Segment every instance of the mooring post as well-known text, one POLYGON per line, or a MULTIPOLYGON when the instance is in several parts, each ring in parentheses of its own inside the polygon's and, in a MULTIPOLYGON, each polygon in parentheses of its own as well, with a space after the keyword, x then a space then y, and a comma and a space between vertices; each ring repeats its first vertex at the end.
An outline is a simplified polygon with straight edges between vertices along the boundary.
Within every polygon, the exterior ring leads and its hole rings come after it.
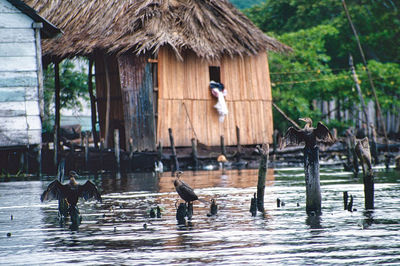
POLYGON ((118 173, 119 172, 121 168, 120 167, 120 150, 119 131, 120 130, 116 129, 114 131, 114 149, 116 161, 117 169, 118 173))
POLYGON ((306 188, 306 210, 307 214, 312 215, 310 214, 321 215, 321 193, 320 186, 319 163, 319 149, 316 145, 313 148, 306 146, 303 151, 304 153, 304 165, 306 188))
POLYGON ((261 157, 258 173, 257 196, 257 207, 258 211, 263 212, 264 212, 264 198, 265 186, 267 171, 268 164, 269 146, 266 142, 262 146, 262 147, 263 148, 257 147, 261 157))
POLYGON ((198 160, 197 143, 197 140, 194 138, 191 139, 192 149, 193 166, 193 168, 196 170, 198 170, 199 161, 198 160))
POLYGON ((225 156, 226 158, 226 150, 224 142, 224 136, 222 135, 221 134, 220 138, 221 154, 225 156))
POLYGON ((344 210, 347 210, 348 204, 348 193, 349 192, 345 191, 343 193, 343 200, 344 206, 344 210))
POLYGON ((171 128, 168 129, 169 133, 170 142, 172 153, 172 158, 171 163, 172 161, 173 171, 171 172, 179 171, 179 163, 177 157, 174 141, 173 133, 171 128))

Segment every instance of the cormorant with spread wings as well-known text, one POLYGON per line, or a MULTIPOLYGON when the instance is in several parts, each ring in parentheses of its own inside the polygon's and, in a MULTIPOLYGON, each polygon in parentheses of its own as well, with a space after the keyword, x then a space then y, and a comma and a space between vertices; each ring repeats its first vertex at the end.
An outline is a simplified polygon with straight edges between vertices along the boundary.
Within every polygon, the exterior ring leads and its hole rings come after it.
POLYGON ((316 129, 312 127, 312 122, 311 118, 305 117, 307 118, 300 118, 299 120, 306 122, 304 128, 299 130, 291 126, 287 131, 284 137, 284 145, 291 144, 300 144, 304 142, 306 146, 311 148, 315 147, 318 140, 330 143, 334 143, 334 138, 327 127, 321 122, 318 122, 316 129))
POLYGON ((41 197, 41 201, 48 200, 57 199, 62 202, 66 202, 65 206, 66 210, 58 210, 62 213, 70 213, 72 223, 79 224, 79 211, 76 205, 77 205, 78 199, 81 197, 87 200, 92 197, 101 202, 102 202, 101 196, 96 187, 92 182, 88 180, 85 184, 82 185, 76 182, 75 178, 77 175, 74 171, 70 171, 70 181, 66 184, 62 184, 59 180, 55 180, 49 184, 46 190, 42 193, 41 197))

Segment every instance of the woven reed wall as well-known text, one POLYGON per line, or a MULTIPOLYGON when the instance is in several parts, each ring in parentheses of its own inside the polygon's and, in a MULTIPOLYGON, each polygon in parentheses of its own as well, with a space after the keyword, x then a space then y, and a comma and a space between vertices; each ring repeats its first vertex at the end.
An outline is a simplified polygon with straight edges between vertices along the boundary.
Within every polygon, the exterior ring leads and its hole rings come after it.
POLYGON ((220 136, 224 135, 226 145, 237 145, 236 126, 240 127, 241 141, 242 145, 272 142, 273 125, 272 120, 271 90, 267 57, 266 52, 250 57, 224 57, 218 62, 212 63, 212 65, 220 65, 221 80, 228 92, 226 99, 229 112, 223 123, 219 123, 217 111, 213 106, 217 103, 217 99, 211 94, 209 87, 209 69, 210 63, 197 57, 193 52, 187 52, 183 55, 184 61, 179 61, 171 50, 165 47, 159 50, 158 59, 158 85, 159 89, 158 106, 157 140, 161 140, 164 146, 169 146, 168 128, 172 128, 176 146, 190 146, 192 137, 197 137, 199 142, 211 146, 220 146, 220 136))

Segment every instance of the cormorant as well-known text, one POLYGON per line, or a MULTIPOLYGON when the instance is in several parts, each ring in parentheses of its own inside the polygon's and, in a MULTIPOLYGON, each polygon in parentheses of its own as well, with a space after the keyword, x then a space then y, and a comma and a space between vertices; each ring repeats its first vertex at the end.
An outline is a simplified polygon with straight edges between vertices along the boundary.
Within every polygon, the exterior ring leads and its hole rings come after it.
POLYGON ((176 178, 174 181, 174 185, 176 190, 179 195, 184 201, 189 203, 198 199, 197 195, 196 195, 191 187, 184 182, 180 180, 180 176, 184 173, 182 171, 178 171, 176 174, 176 178))
POLYGON ((75 171, 70 171, 70 180, 68 184, 62 184, 59 180, 55 180, 49 184, 46 190, 42 193, 41 197, 41 201, 55 199, 59 199, 59 210, 61 214, 66 215, 70 214, 72 223, 79 224, 79 211, 76 205, 80 196, 86 200, 93 197, 98 201, 102 202, 102 198, 95 185, 89 180, 83 185, 77 183, 75 179, 78 176, 75 171))
POLYGON ((305 142, 306 147, 312 148, 316 146, 317 139, 325 142, 332 143, 334 142, 334 139, 328 128, 321 122, 318 122, 316 129, 312 127, 312 122, 311 118, 308 117, 304 118, 300 118, 299 120, 306 122, 304 128, 299 130, 291 126, 287 131, 284 137, 285 145, 290 143, 299 144, 305 142))

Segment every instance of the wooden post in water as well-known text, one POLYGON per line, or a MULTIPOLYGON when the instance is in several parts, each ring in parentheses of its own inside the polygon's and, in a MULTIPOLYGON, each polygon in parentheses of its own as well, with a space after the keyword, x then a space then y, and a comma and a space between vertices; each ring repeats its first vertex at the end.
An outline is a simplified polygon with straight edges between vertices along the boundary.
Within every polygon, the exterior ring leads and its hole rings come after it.
POLYGON ((222 135, 221 134, 220 138, 221 154, 225 156, 226 158, 226 150, 224 142, 224 136, 222 135))
POLYGON ((192 146, 192 150, 193 164, 194 170, 198 170, 199 163, 198 159, 197 144, 197 140, 194 138, 192 138, 191 141, 192 146))
POLYGON ((356 145, 355 149, 358 157, 362 165, 363 173, 364 188, 365 204, 365 209, 374 209, 374 179, 372 167, 371 157, 368 138, 367 137, 361 140, 356 140, 356 145))
POLYGON ((313 148, 306 146, 303 151, 304 153, 304 165, 306 188, 306 210, 307 214, 311 214, 320 215, 321 213, 321 192, 320 187, 319 164, 319 149, 316 145, 313 148))
POLYGON ((118 129, 114 129, 114 147, 116 162, 117 170, 119 173, 121 169, 120 166, 120 143, 119 139, 120 139, 119 135, 119 131, 118 129))
POLYGON ((267 171, 268 165, 269 145, 265 142, 262 146, 262 148, 258 147, 257 146, 259 153, 260 151, 261 158, 258 173, 257 195, 257 207, 258 211, 263 212, 264 212, 264 198, 265 186, 267 171))
POLYGON ((238 162, 241 160, 242 153, 242 149, 240 141, 240 129, 237 125, 236 127, 236 131, 237 141, 237 154, 236 158, 238 162))
POLYGON ((172 153, 172 160, 173 172, 179 171, 179 163, 177 157, 174 141, 172 130, 171 128, 168 129, 169 133, 170 142, 172 153))

